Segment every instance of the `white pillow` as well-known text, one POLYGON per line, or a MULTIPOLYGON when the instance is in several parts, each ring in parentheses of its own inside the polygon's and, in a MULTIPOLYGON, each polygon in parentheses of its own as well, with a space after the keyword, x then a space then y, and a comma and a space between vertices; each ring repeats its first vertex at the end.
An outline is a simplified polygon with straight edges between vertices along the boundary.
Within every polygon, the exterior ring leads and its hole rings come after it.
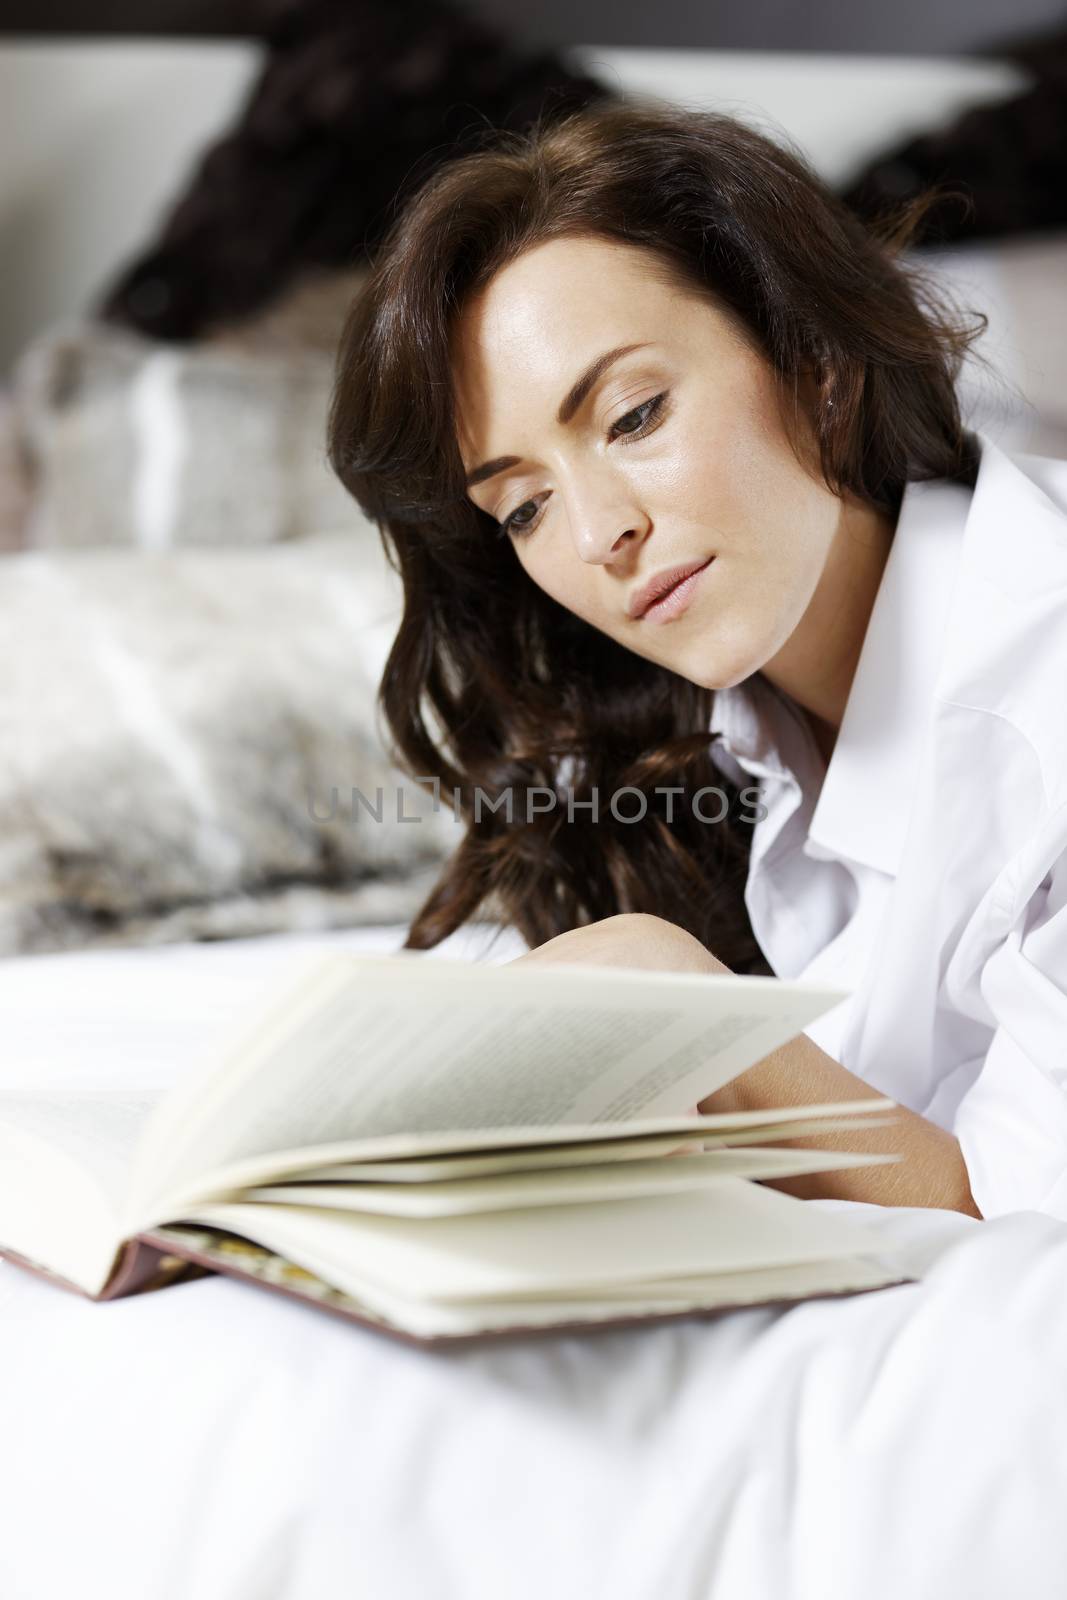
POLYGON ((982 428, 1006 449, 1067 459, 1067 231, 913 251, 912 260, 933 270, 961 306, 987 313, 990 325, 975 347, 993 366, 1000 378, 992 377, 975 363, 967 363, 959 388, 970 425, 982 428))

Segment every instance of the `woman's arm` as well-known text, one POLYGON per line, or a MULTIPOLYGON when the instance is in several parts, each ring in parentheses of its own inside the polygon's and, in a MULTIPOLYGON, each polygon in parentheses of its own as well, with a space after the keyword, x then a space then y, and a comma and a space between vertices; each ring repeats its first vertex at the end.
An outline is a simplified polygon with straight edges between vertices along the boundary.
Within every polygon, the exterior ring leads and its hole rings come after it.
MULTIPOLYGON (((946 1208, 978 1217, 960 1147, 954 1136, 914 1112, 898 1106, 892 1123, 876 1128, 779 1141, 780 1145, 897 1154, 904 1158, 897 1163, 772 1181, 770 1185, 803 1198, 839 1198, 889 1205, 946 1208)), ((726 973, 728 969, 690 934, 663 919, 642 914, 622 914, 562 934, 517 959, 521 961, 558 961, 652 969, 726 973)), ((700 1112, 735 1111, 876 1097, 876 1091, 822 1051, 803 1033, 700 1102, 700 1112)))
MULTIPOLYGON (((886 1125, 775 1143, 831 1150, 896 1153, 904 1159, 888 1165, 820 1173, 769 1182, 772 1186, 802 1198, 828 1197, 869 1202, 891 1206, 918 1206, 951 1209, 976 1217, 981 1216, 971 1194, 967 1172, 957 1138, 925 1118, 899 1105, 886 1125)), ((801 1034, 700 1102, 698 1109, 704 1113, 858 1099, 878 1093, 801 1034)))

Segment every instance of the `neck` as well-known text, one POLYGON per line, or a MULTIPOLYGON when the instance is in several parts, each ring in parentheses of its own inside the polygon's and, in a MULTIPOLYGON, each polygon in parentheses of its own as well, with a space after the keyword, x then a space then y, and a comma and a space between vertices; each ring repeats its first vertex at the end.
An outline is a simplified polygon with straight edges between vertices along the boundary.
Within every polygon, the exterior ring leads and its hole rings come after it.
POLYGON ((790 697, 805 712, 818 747, 828 763, 844 713, 894 533, 895 518, 858 502, 842 503, 841 517, 819 583, 799 625, 779 652, 762 669, 763 676, 790 697))

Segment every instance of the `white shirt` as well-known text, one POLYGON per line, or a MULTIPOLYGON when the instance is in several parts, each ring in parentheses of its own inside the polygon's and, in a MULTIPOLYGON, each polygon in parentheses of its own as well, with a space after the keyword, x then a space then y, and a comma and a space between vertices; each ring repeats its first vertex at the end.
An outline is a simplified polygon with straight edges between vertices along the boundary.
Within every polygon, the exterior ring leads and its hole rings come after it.
POLYGON ((945 481, 908 483, 829 767, 795 704, 758 674, 714 696, 712 760, 743 789, 758 784, 767 815, 755 823, 745 898, 756 937, 777 976, 825 979, 852 991, 850 997, 804 1030, 822 1049, 872 1086, 957 1134, 982 1215, 1034 1208, 1067 1220, 1067 461, 1007 453, 978 431, 981 462, 975 490, 945 481))

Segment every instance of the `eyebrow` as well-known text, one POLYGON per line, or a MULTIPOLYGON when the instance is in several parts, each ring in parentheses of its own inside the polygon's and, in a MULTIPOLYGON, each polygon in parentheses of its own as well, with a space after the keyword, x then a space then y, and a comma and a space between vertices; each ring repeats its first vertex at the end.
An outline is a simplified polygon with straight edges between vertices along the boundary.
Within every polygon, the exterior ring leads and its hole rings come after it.
MULTIPOLYGON (((647 346, 643 343, 634 343, 617 347, 598 356, 578 378, 562 401, 557 414, 557 423, 562 427, 570 422, 589 393, 610 366, 627 354, 647 346)), ((466 485, 468 489, 481 483, 512 466, 519 464, 521 458, 516 456, 503 456, 484 463, 471 471, 467 476, 466 485)))

